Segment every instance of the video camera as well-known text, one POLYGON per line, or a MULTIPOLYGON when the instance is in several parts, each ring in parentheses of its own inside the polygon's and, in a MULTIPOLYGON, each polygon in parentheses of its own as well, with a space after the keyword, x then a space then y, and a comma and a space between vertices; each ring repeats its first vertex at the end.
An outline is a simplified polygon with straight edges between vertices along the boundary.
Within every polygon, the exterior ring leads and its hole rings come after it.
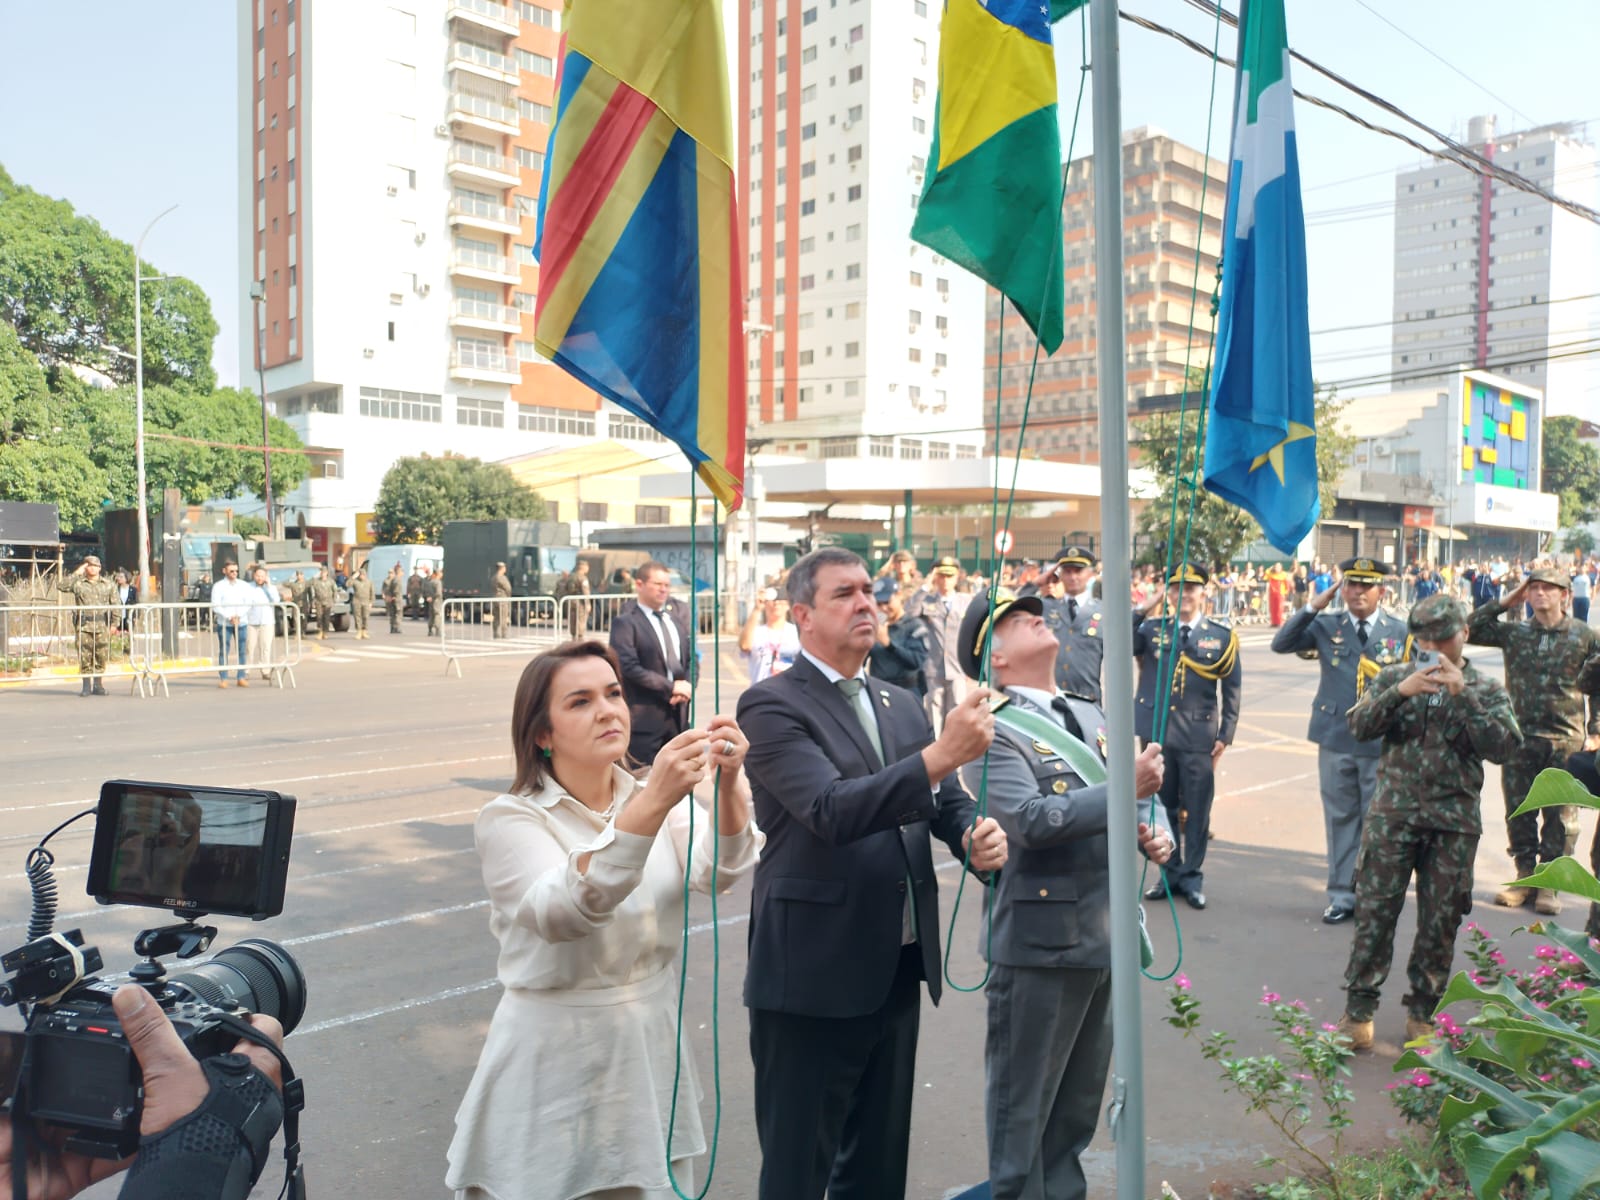
MULTIPOLYGON (((143 960, 123 976, 97 976, 102 955, 76 931, 53 932, 57 892, 45 843, 69 821, 51 832, 28 856, 27 874, 34 898, 27 943, 0 958, 7 980, 0 987, 0 1004, 21 1006, 26 1030, 0 1041, 0 1083, 14 1078, 13 1114, 68 1129, 65 1149, 104 1158, 123 1159, 138 1150, 143 1095, 141 1071, 110 1003, 116 988, 130 981, 143 987, 161 1006, 197 1060, 231 1051, 246 1013, 269 1013, 291 1032, 305 1012, 306 982, 300 967, 284 948, 264 939, 246 939, 188 970, 168 976, 161 955, 189 959, 209 949, 218 931, 197 921, 213 913, 263 920, 282 912, 296 800, 275 792, 111 780, 103 785, 98 806, 71 819, 95 813, 96 823, 87 889, 97 902, 159 908, 182 916, 181 923, 143 930, 133 943, 143 960)), ((297 1109, 303 1102, 297 1079, 285 1085, 285 1110, 297 1109)))

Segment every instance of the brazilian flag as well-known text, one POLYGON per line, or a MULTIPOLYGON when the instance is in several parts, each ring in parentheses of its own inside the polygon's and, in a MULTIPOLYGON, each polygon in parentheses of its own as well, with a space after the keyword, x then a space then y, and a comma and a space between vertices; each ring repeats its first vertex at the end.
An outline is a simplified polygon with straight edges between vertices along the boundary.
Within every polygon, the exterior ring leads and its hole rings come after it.
POLYGON ((1055 352, 1063 338, 1064 281, 1062 240, 1058 220, 1062 197, 1062 172, 1051 20, 1082 5, 1081 0, 947 0, 941 31, 938 100, 928 170, 911 236, 988 282, 1010 299, 1048 352, 1055 352))

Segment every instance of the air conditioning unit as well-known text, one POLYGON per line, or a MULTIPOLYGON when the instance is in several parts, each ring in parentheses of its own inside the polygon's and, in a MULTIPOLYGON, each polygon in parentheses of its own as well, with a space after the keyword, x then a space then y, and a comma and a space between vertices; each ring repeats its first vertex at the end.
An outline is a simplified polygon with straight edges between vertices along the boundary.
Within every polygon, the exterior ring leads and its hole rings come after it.
POLYGON ((425 243, 427 236, 426 232, 419 231, 415 236, 414 241, 419 246, 425 243))
POLYGON ((364 348, 362 353, 365 359, 371 359, 375 357, 375 351, 371 348, 364 348))
POLYGON ((850 120, 846 120, 842 123, 841 128, 844 131, 848 131, 853 128, 854 123, 850 120))
POLYGON ((397 196, 398 192, 397 186, 392 184, 387 186, 386 190, 386 194, 391 197, 397 196))
POLYGON ((908 333, 914 334, 918 331, 919 325, 913 323, 908 326, 908 333))
POLYGON ((1391 457, 1393 453, 1393 448, 1392 443, 1386 440, 1377 440, 1373 446, 1373 452, 1375 456, 1384 458, 1391 457))
POLYGON ((937 376, 941 374, 942 368, 935 366, 931 371, 931 375, 937 376))
POLYGON ((435 126, 434 133, 440 137, 449 136, 451 132, 451 127, 449 123, 441 122, 435 126))
POLYGON ((949 334, 948 326, 939 328, 939 335, 943 338, 947 338, 949 334))
POLYGON ((403 303, 403 293, 391 292, 389 298, 391 305, 399 305, 403 303))
POLYGON ((414 289, 417 295, 424 298, 430 294, 431 290, 431 285, 424 282, 416 284, 414 289))

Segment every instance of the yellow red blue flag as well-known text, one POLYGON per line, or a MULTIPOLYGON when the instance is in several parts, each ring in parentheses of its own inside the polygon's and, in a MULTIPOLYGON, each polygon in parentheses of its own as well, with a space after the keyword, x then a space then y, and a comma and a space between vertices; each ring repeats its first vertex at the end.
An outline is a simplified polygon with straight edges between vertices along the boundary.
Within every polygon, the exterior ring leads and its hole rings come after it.
POLYGON ((539 350, 582 382, 655 427, 684 451, 714 494, 731 510, 742 502, 746 388, 731 115, 721 4, 713 0, 569 0, 557 79, 557 110, 546 156, 535 251, 541 268, 534 337, 539 350))

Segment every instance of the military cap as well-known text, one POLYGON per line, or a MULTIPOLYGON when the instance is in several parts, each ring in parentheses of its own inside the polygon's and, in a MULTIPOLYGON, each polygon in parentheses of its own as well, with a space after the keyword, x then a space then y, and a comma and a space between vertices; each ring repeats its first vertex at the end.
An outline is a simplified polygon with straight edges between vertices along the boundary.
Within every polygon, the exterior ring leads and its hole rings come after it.
POLYGON ((873 588, 874 599, 879 605, 887 604, 898 590, 898 583, 892 578, 886 576, 875 581, 873 588))
POLYGON ((100 559, 97 555, 89 554, 82 561, 82 565, 93 565, 97 567, 103 566, 100 559))
POLYGON ((1339 569, 1343 578, 1358 582, 1380 582, 1387 576, 1383 565, 1368 557, 1353 557, 1340 562, 1339 569))
POLYGON ((996 595, 994 610, 991 615, 988 590, 981 591, 973 596, 962 622, 958 637, 958 659, 965 674, 974 679, 979 678, 983 653, 989 633, 1007 615, 1015 611, 1043 615, 1043 600, 1035 595, 1016 597, 1008 589, 1001 589, 996 595))
POLYGON ((1466 627, 1466 617, 1460 605, 1452 598, 1443 594, 1435 594, 1424 599, 1411 608, 1408 618, 1408 628, 1414 636, 1432 641, 1443 641, 1466 627))
POLYGON ((961 569, 957 559, 950 556, 940 557, 932 570, 932 574, 943 575, 959 575, 961 569))
POLYGON ((1063 547, 1056 557, 1056 565, 1061 566, 1072 566, 1092 568, 1094 562, 1088 551, 1080 546, 1072 545, 1063 547))
POLYGON ((1526 582, 1533 583, 1542 583, 1567 590, 1571 590, 1571 580, 1562 569, 1551 567, 1541 567, 1531 571, 1526 582))
POLYGON ((1195 584, 1204 585, 1210 582, 1210 575, 1203 567, 1193 564, 1179 566, 1172 571, 1167 580, 1168 584, 1195 584))

